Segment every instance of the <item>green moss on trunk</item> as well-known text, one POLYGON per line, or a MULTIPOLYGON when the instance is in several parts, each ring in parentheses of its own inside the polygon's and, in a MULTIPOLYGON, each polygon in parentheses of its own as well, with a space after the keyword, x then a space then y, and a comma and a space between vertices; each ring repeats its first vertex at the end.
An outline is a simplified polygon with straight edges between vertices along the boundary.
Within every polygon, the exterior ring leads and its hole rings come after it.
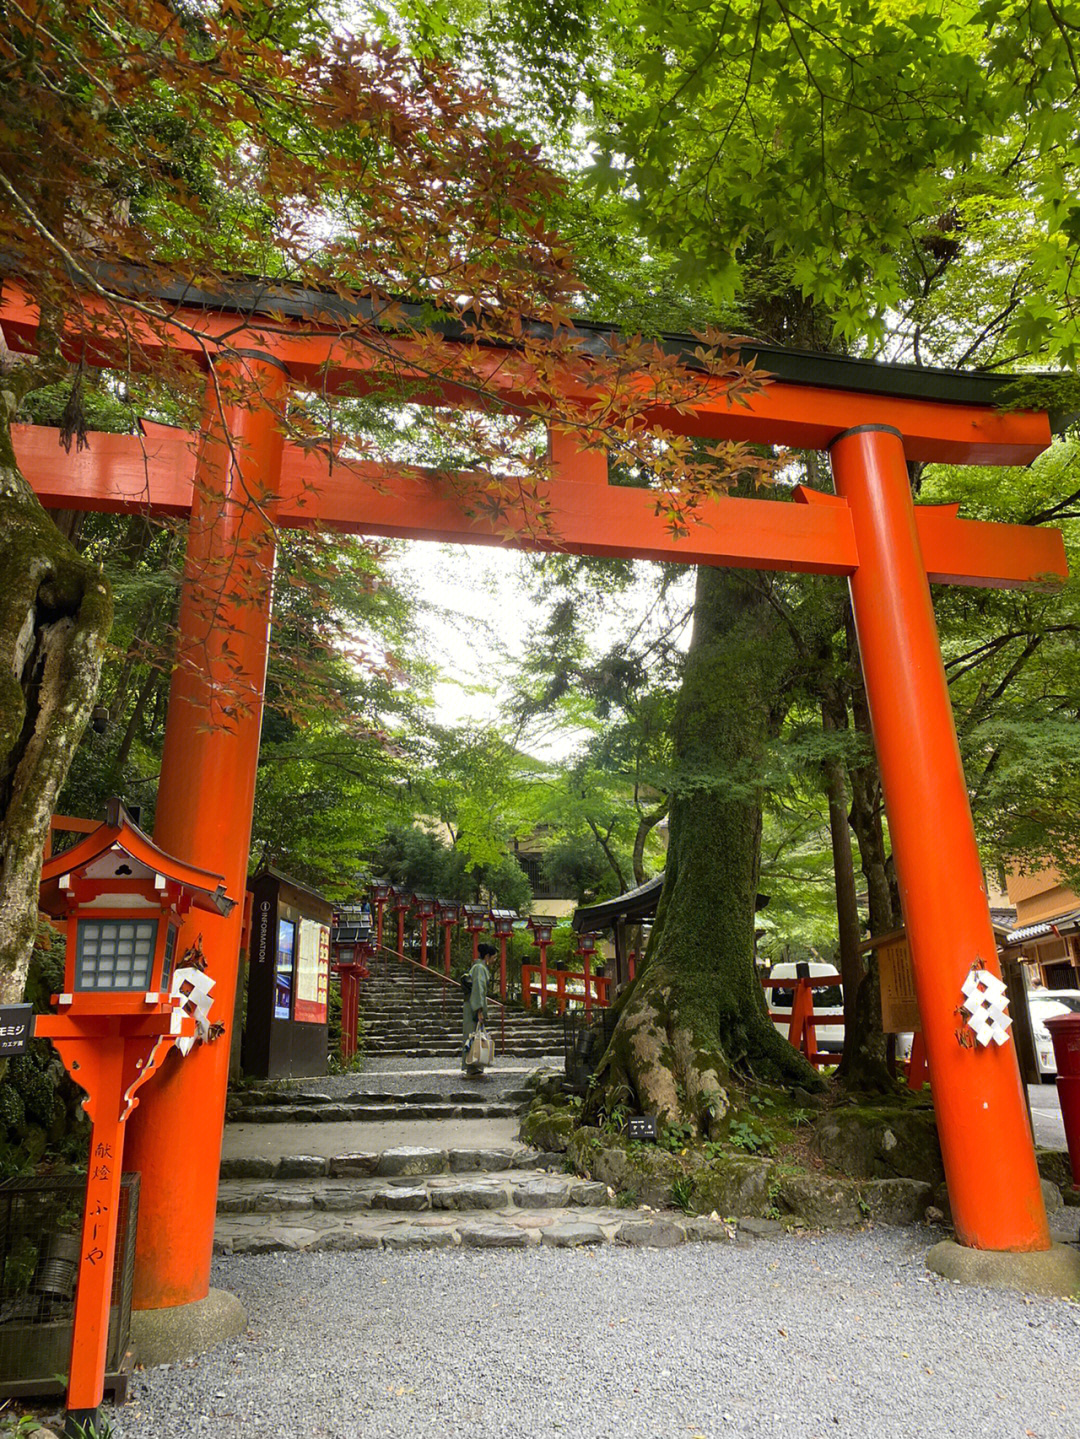
POLYGON ((103 576, 63 538, 20 473, 11 443, 10 420, 15 404, 13 393, 0 393, 0 655, 0 1003, 21 999, 37 926, 37 900, 43 849, 57 797, 86 724, 98 685, 103 647, 111 624, 111 599, 103 576))
POLYGON ((694 630, 676 717, 677 771, 672 789, 669 850, 665 884, 643 972, 626 998, 589 1107, 594 1114, 619 1103, 659 1114, 669 1122, 690 1122, 709 1135, 724 1130, 730 1107, 725 1085, 730 1074, 818 1089, 822 1081, 769 1022, 754 960, 754 920, 759 868, 762 774, 768 740, 776 733, 786 708, 790 678, 802 659, 769 576, 702 567, 698 573, 694 630))

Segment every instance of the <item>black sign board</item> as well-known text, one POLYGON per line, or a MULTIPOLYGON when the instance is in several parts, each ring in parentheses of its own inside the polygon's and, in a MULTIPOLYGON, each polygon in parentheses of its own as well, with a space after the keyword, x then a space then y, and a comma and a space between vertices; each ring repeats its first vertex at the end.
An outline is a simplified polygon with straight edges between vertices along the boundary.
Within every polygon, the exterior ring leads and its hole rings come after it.
POLYGON ((641 1141, 646 1140, 657 1141, 658 1135, 657 1120, 655 1116, 641 1116, 629 1118, 628 1123, 628 1139, 641 1141))
POLYGON ((7 1058, 24 1053, 34 1030, 34 1019, 32 1007, 28 1002, 14 1005, 0 1006, 0 1057, 7 1058))

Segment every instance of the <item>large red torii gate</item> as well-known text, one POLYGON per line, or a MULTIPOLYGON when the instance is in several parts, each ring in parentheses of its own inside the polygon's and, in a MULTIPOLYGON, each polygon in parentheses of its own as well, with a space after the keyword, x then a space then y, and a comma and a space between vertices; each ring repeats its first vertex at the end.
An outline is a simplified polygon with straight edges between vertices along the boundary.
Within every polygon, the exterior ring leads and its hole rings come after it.
MULTIPOLYGON (((969 1048, 957 1042, 961 984, 979 963, 996 970, 996 951, 927 581, 1016 587, 1060 581, 1067 571, 1059 532, 961 520, 953 506, 914 507, 906 467, 909 460, 998 465, 1028 463, 1051 442, 1046 413, 996 409, 1002 381, 952 372, 916 370, 761 350, 761 365, 777 377, 747 404, 732 405, 718 379, 689 414, 658 408, 653 418, 671 431, 829 451, 837 494, 798 491, 795 504, 729 498, 708 503, 688 539, 675 539, 656 512, 656 493, 608 486, 606 456, 577 448, 571 433, 551 429, 550 533, 515 538, 522 546, 848 576, 925 1036, 953 1215, 961 1243, 989 1250, 1041 1251, 1051 1244, 1013 1044, 969 1048)), ((275 523, 369 534, 503 544, 492 523, 468 513, 445 478, 421 470, 327 463, 324 457, 284 443, 271 407, 292 384, 324 390, 357 386, 373 361, 351 351, 336 328, 314 325, 326 296, 274 292, 262 305, 248 292, 202 297, 187 291, 177 301, 167 344, 201 363, 241 371, 268 403, 221 410, 216 387, 208 382, 201 441, 156 425, 141 436, 98 435, 92 449, 58 465, 54 431, 17 426, 14 445, 25 474, 47 506, 188 516, 189 536, 180 614, 182 659, 172 678, 154 839, 169 853, 221 873, 234 897, 245 885, 265 672, 275 523), (240 685, 251 697, 225 727, 214 721, 215 692, 240 685), (222 560, 231 561, 227 609, 211 601, 222 560)), ((208 1291, 228 1055, 227 1040, 171 1063, 133 1118, 128 1154, 143 1179, 135 1303, 150 1309, 200 1300, 208 1291)), ((232 1022, 241 910, 228 917, 202 916, 199 923, 223 1022, 232 1022)), ((0 317, 9 345, 30 344, 38 315, 17 296, 6 295, 0 317)), ((490 386, 508 402, 520 402, 527 384, 493 352, 490 386)), ((428 403, 472 402, 449 389, 427 395, 428 403)), ((149 356, 167 342, 149 331, 140 340, 149 356)))

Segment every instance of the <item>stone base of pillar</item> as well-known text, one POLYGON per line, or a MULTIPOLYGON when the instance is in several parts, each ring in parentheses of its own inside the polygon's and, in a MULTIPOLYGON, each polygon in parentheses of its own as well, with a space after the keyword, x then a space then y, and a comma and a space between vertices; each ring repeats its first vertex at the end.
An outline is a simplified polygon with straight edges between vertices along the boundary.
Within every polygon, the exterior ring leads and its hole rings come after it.
POLYGON ((1055 1243, 1047 1250, 1028 1252, 1013 1252, 974 1249, 949 1240, 934 1245, 926 1255, 927 1269, 951 1280, 989 1288, 1011 1290, 1043 1296, 1074 1297, 1080 1293, 1080 1251, 1069 1245, 1055 1243))
POLYGON ((236 1296, 226 1291, 211 1288, 204 1299, 188 1304, 165 1308, 132 1311, 131 1342, 136 1361, 146 1367, 183 1361, 201 1354, 218 1344, 241 1334, 247 1329, 247 1313, 236 1296))

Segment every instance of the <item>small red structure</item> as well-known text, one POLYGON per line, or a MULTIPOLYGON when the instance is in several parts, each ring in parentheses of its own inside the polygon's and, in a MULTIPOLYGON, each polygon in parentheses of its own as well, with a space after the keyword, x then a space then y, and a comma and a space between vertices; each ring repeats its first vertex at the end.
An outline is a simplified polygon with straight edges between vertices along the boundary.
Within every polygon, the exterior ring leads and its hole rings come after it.
MULTIPOLYGON (((554 975, 554 985, 548 979, 547 994, 549 999, 554 996, 556 1014, 562 1015, 571 1004, 588 999, 589 1005, 602 1009, 610 1007, 609 989, 611 981, 604 975, 589 976, 589 989, 576 987, 582 977, 575 972, 560 970, 554 975)), ((538 967, 522 965, 522 1002, 525 1009, 532 1009, 534 996, 540 997, 540 973, 538 967)))
POLYGON ((425 968, 428 964, 428 928, 431 921, 436 917, 437 902, 434 896, 417 892, 411 896, 412 906, 420 923, 421 936, 420 941, 420 961, 425 968))
POLYGON ((533 936, 533 946, 540 949, 540 980, 541 1008, 547 1002, 547 952, 552 940, 553 930, 558 921, 556 916, 532 915, 525 921, 533 936))
POLYGON ((1080 1186, 1080 1015, 1068 1014, 1048 1019, 1044 1023, 1050 1032, 1054 1048, 1057 1073, 1056 1081, 1074 1186, 1080 1186))
POLYGON ((582 969, 584 985, 584 1007, 587 1016, 591 1011, 592 1003, 592 983, 591 968, 592 958, 596 950, 597 935, 589 930, 577 934, 576 938, 575 953, 582 963, 582 969))
POLYGON ((443 926, 443 960, 445 976, 449 977, 451 972, 451 948, 452 930, 459 921, 461 916, 461 905, 456 901, 437 899, 436 904, 437 918, 439 923, 443 926))
POLYGON ((467 931, 472 937, 472 963, 476 964, 478 957, 479 936, 488 930, 490 925, 489 912, 486 906, 477 904, 464 904, 461 909, 467 931))
POLYGON ((500 996, 505 1005, 507 989, 507 967, 506 963, 507 943, 513 929, 513 925, 520 917, 514 910, 492 909, 490 913, 490 922, 499 945, 500 967, 500 996))
POLYGON ((413 897, 411 893, 399 886, 391 886, 388 893, 391 906, 396 915, 397 925, 397 954, 404 954, 405 917, 412 904, 413 897))
POLYGON ((381 950, 383 946, 384 911, 392 888, 390 881, 386 879, 372 879, 370 886, 371 894, 376 913, 376 931, 375 944, 376 950, 381 950))
POLYGON ((169 857, 135 826, 119 800, 110 800, 106 821, 70 850, 49 859, 43 866, 40 903, 45 913, 66 925, 65 992, 52 998, 60 1013, 38 1018, 35 1033, 52 1041, 73 1079, 87 1093, 82 1105, 93 1121, 67 1399, 69 1417, 82 1424, 95 1420, 102 1399, 126 1121, 138 1102, 136 1091, 158 1068, 175 1042, 186 1054, 200 1029, 203 1038, 211 1037, 206 1019, 212 983, 186 955, 176 962, 180 921, 194 908, 226 915, 234 906, 220 877, 169 857))
POLYGON ((343 907, 335 912, 331 938, 332 965, 340 979, 342 1000, 341 1023, 341 1057, 347 1062, 356 1055, 358 1040, 358 982, 369 977, 368 963, 374 953, 371 907, 364 905, 343 907))

